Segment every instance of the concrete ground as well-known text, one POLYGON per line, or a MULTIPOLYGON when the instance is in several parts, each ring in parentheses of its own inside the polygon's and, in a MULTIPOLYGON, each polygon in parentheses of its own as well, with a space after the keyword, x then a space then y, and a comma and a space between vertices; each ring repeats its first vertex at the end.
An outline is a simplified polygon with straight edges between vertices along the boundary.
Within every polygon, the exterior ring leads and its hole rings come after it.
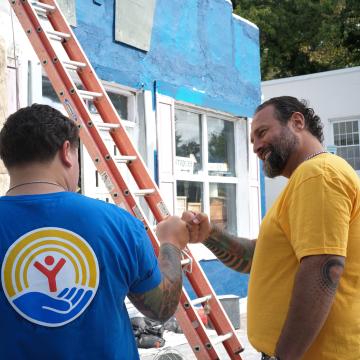
MULTIPOLYGON (((156 357, 169 351, 174 350, 174 352, 178 352, 185 360, 197 360, 191 348, 187 342, 186 337, 182 334, 177 334, 165 331, 164 336, 166 342, 164 347, 160 349, 139 349, 141 360, 156 360, 156 357)), ((243 360, 260 360, 260 355, 249 343, 246 333, 246 323, 247 319, 246 308, 246 299, 241 299, 240 306, 240 329, 236 330, 240 343, 244 347, 244 351, 240 354, 243 360)), ((217 348, 221 360, 230 359, 226 351, 222 345, 218 345, 217 348)), ((210 337, 216 336, 215 330, 209 330, 210 337)), ((174 359, 176 358, 169 355, 168 360, 174 359)), ((164 360, 166 357, 162 357, 164 360)))

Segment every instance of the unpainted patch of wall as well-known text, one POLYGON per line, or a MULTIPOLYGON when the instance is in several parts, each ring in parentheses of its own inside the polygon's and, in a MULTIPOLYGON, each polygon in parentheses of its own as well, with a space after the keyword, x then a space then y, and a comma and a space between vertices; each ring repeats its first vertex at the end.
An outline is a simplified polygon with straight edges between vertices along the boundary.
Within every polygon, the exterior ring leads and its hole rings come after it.
POLYGON ((259 33, 258 28, 233 15, 231 4, 225 0, 157 0, 156 5, 150 50, 145 52, 114 41, 114 0, 105 0, 101 6, 89 2, 77 1, 77 17, 78 25, 75 31, 78 38, 98 74, 102 79, 137 88, 153 89, 156 81, 158 91, 173 98, 198 105, 228 112, 241 116, 252 116, 255 108, 260 103, 260 78, 259 33))

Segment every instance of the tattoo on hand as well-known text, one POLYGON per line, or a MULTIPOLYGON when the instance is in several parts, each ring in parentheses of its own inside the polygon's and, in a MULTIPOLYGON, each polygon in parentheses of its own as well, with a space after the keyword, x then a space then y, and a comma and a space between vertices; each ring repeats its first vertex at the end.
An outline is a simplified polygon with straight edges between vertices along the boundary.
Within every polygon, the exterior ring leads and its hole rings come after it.
POLYGON ((166 243, 161 245, 158 259, 160 268, 162 273, 162 281, 160 285, 154 289, 142 294, 136 294, 132 293, 128 295, 129 298, 139 310, 145 315, 150 318, 161 321, 165 321, 171 317, 176 310, 180 298, 182 287, 182 271, 180 262, 181 260, 181 252, 178 248, 171 244, 166 243))

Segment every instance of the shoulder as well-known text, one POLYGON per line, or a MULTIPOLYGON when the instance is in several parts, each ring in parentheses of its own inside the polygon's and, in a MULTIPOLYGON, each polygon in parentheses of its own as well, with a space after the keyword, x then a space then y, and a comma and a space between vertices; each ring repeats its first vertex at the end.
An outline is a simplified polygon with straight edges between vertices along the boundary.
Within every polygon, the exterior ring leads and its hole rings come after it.
POLYGON ((350 183, 355 186, 359 186, 359 178, 354 169, 342 158, 336 155, 332 154, 324 154, 317 157, 307 161, 304 161, 296 170, 291 178, 292 181, 298 184, 310 179, 314 179, 318 178, 322 180, 336 181, 335 180, 345 183, 350 183))
POLYGON ((331 154, 323 154, 323 155, 305 162, 298 167, 289 181, 289 188, 293 191, 299 191, 303 192, 308 190, 314 194, 314 192, 321 192, 324 194, 339 193, 353 200, 359 196, 360 190, 360 180, 354 169, 343 159, 341 157, 331 154))
POLYGON ((69 193, 69 197, 73 207, 76 209, 86 209, 84 214, 91 214, 95 216, 103 216, 111 220, 116 221, 120 220, 122 224, 123 223, 127 223, 133 226, 142 226, 142 222, 135 217, 127 211, 120 207, 114 204, 108 203, 104 201, 88 197, 84 195, 75 193, 69 193))

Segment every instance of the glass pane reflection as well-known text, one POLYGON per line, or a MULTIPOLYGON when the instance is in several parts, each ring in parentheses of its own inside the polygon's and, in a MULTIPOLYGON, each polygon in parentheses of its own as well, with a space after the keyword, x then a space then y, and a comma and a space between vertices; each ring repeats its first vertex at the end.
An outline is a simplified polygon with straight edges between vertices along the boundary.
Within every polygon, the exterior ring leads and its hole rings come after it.
POLYGON ((210 220, 220 228, 225 230, 235 235, 237 230, 236 221, 236 184, 227 184, 211 183, 210 186, 210 220))
POLYGON ((198 173, 202 168, 201 145, 201 119, 199 114, 194 113, 182 110, 176 109, 175 114, 176 161, 175 169, 178 172, 193 174, 198 173))
POLYGON ((207 123, 208 131, 208 161, 209 175, 226 176, 235 176, 235 166, 234 127, 234 123, 227 121, 211 117, 208 117, 208 125, 207 123))
POLYGON ((177 181, 177 194, 176 215, 181 216, 184 211, 188 211, 201 212, 203 209, 203 184, 199 182, 181 181, 177 181))

